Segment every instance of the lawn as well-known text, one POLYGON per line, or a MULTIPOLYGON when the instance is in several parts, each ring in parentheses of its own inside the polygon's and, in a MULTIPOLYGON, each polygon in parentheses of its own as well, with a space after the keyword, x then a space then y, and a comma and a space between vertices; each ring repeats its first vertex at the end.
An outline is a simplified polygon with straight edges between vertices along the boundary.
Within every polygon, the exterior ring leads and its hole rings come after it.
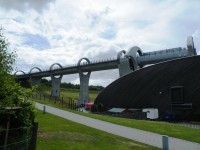
MULTIPOLYGON (((71 89, 61 88, 60 91, 60 95, 61 99, 63 96, 64 100, 68 100, 69 97, 73 99, 73 100, 77 100, 79 96, 79 90, 77 89, 71 89)), ((94 101, 99 93, 101 92, 99 91, 89 91, 89 95, 90 101, 94 101)), ((44 89, 39 92, 36 93, 40 93, 46 95, 50 95, 51 93, 51 88, 46 88, 44 89)))
POLYGON ((76 113, 93 118, 100 119, 98 120, 103 120, 109 122, 126 126, 143 130, 161 134, 163 135, 167 135, 173 137, 182 139, 195 142, 200 143, 200 130, 182 126, 172 123, 163 122, 159 121, 138 120, 134 119, 129 119, 116 117, 99 115, 98 114, 86 113, 70 110, 65 107, 60 106, 62 105, 55 104, 51 102, 45 101, 41 101, 37 100, 38 102, 53 106, 58 108, 63 109, 76 113))
POLYGON ((123 150, 134 150, 132 149, 141 150, 151 150, 158 149, 153 147, 146 145, 130 140, 114 135, 95 129, 61 118, 47 113, 45 114, 41 114, 43 113, 39 110, 35 119, 39 124, 38 135, 37 146, 37 150, 72 150, 108 150, 112 149, 123 150))

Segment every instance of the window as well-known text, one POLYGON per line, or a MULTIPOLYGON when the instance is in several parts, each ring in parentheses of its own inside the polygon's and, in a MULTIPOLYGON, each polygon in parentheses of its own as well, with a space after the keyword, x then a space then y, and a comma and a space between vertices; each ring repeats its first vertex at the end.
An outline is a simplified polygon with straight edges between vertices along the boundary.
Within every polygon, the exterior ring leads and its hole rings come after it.
POLYGON ((173 86, 175 87, 171 87, 170 92, 172 104, 175 103, 184 103, 183 96, 183 86, 173 86))

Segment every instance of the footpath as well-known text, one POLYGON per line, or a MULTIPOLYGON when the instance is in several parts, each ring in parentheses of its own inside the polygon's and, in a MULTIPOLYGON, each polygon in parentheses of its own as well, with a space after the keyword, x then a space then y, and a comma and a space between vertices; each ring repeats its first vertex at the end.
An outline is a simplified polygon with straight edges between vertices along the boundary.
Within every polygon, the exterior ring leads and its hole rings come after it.
MULTIPOLYGON (((163 135, 158 134, 137 129, 111 123, 104 121, 99 120, 84 116, 80 115, 74 113, 59 109, 53 107, 38 103, 36 103, 36 107, 42 111, 45 105, 46 111, 47 112, 63 118, 69 120, 97 129, 116 135, 130 139, 136 141, 150 145, 157 147, 162 148, 162 137, 163 135)), ((200 143, 197 143, 183 140, 175 138, 169 137, 168 139, 169 145, 169 149, 172 150, 200 150, 200 143)))

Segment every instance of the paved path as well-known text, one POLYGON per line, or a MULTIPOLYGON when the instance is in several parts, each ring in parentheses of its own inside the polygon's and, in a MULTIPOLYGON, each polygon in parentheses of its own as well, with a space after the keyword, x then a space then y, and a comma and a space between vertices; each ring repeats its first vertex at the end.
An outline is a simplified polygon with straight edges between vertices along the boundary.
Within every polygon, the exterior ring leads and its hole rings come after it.
MULTIPOLYGON (((38 103, 36 103, 36 107, 41 110, 43 110, 43 106, 46 106, 46 112, 53 114, 66 119, 97 129, 110 133, 123 137, 133 140, 150 145, 157 147, 162 148, 162 135, 157 134, 145 131, 132 128, 119 125, 91 118, 80 115, 73 113, 48 106, 38 103)), ((198 143, 191 142, 170 137, 169 140, 169 149, 172 150, 200 150, 200 144, 198 143)))

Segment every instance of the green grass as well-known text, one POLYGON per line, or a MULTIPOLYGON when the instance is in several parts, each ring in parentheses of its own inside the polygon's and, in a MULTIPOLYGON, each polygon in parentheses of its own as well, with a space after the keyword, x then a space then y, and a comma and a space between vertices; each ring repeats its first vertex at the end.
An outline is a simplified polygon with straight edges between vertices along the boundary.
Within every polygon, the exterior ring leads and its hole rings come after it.
POLYGON ((35 120, 39 123, 38 135, 37 146, 37 150, 86 150, 108 150, 112 149, 123 150, 134 150, 132 149, 141 150, 149 150, 158 149, 153 147, 146 145, 130 140, 114 135, 95 129, 64 119, 47 113, 45 114, 41 114, 43 113, 39 110, 35 120))
POLYGON ((182 139, 195 142, 200 143, 200 130, 182 126, 176 124, 164 122, 156 121, 139 120, 133 119, 129 119, 116 117, 99 115, 90 113, 86 113, 70 110, 65 107, 63 107, 60 105, 52 103, 53 102, 41 101, 37 100, 38 102, 53 106, 58 108, 63 109, 76 113, 93 118, 94 118, 117 124, 126 126, 139 129, 156 133, 164 135, 168 135, 168 136, 182 139))
MULTIPOLYGON (((73 100, 77 100, 79 96, 79 90, 77 89, 71 89, 61 88, 60 91, 60 97, 62 97, 66 100, 68 100, 69 97, 73 99, 73 100)), ((94 101, 99 93, 101 92, 99 91, 89 91, 89 97, 90 101, 94 101)), ((44 88, 41 92, 39 89, 39 92, 46 95, 50 95, 51 93, 51 88, 48 87, 44 88)))

